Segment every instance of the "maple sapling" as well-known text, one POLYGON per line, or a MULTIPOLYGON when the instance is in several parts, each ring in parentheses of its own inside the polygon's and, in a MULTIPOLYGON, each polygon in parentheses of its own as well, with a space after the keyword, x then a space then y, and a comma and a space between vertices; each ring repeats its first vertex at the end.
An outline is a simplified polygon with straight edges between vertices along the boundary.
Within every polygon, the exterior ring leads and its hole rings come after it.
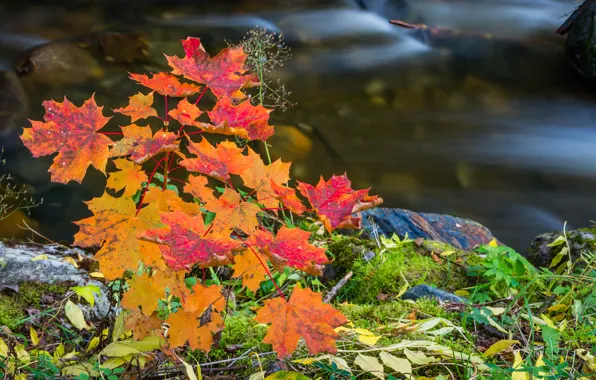
POLYGON ((299 182, 298 189, 313 209, 308 208, 289 185, 291 165, 280 160, 267 163, 253 150, 229 140, 213 145, 204 135, 215 134, 265 142, 275 131, 269 123, 269 110, 261 104, 253 105, 243 90, 258 85, 259 81, 245 66, 246 54, 241 47, 228 47, 211 59, 198 38, 190 37, 182 41, 185 57, 166 56, 172 73, 130 74, 132 80, 152 91, 131 96, 128 105, 113 111, 131 117, 131 124, 121 127, 119 134, 103 133, 102 129, 110 119, 92 97, 79 108, 66 99, 62 103, 46 100, 44 122, 32 121, 20 137, 35 157, 57 153, 49 170, 53 182, 81 181, 90 165, 108 176, 106 193, 85 203, 94 216, 76 222, 79 228, 74 244, 81 247, 101 247, 95 256, 107 280, 127 278, 129 289, 122 298, 122 305, 127 311, 125 324, 136 339, 157 335, 163 339, 163 350, 168 352, 188 342, 191 348, 209 352, 215 334, 224 327, 225 302, 221 286, 199 281, 193 286, 187 287, 185 280, 193 269, 230 265, 245 287, 254 292, 261 282, 270 279, 278 290, 280 298, 266 301, 256 314, 256 321, 272 325, 263 342, 272 344, 281 359, 290 356, 302 337, 312 355, 323 351, 336 352, 334 329, 348 320, 331 306, 322 302, 321 294, 295 286, 288 298, 275 283, 267 261, 278 272, 289 266, 315 276, 322 275, 323 265, 329 263, 325 249, 310 244, 310 232, 281 224, 279 214, 285 211, 298 215, 316 215, 330 233, 338 228, 360 228, 358 211, 381 204, 382 198, 368 195, 368 190, 353 190, 346 175, 323 179, 315 186, 299 182), (159 302, 173 297, 179 300, 179 307, 164 313, 159 311, 159 302), (199 105, 208 88, 217 101, 211 110, 200 109, 199 105), (174 186, 170 174, 183 168, 190 174, 181 186, 174 186), (154 96, 164 96, 166 110, 162 113, 153 108, 154 96), (157 121, 160 128, 155 133, 149 125, 135 124, 146 119, 157 121), (170 326, 166 337, 159 326, 164 318, 170 326), (112 160, 117 170, 106 174, 107 160, 112 160), (231 183, 242 179, 243 193, 231 183), (215 182, 223 191, 215 191, 215 182), (172 108, 173 98, 180 98, 172 108))

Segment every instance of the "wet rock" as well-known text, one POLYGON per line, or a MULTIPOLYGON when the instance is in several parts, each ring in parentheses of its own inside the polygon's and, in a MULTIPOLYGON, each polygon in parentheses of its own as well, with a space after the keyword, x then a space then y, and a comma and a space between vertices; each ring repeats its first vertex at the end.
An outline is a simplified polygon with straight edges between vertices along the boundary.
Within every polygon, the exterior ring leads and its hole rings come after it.
MULTIPOLYGON (((561 251, 562 245, 552 247, 548 246, 555 241, 558 237, 563 235, 563 231, 558 231, 539 235, 533 241, 527 251, 526 257, 535 267, 548 267, 551 263, 554 257, 561 251)), ((596 229, 580 229, 576 230, 566 231, 567 240, 570 248, 570 254, 572 261, 576 261, 580 256, 582 251, 593 251, 596 247, 596 229)))
POLYGON ((571 15, 557 31, 558 34, 567 35, 567 39, 565 43, 565 49, 567 57, 574 67, 583 75, 592 79, 596 78, 596 34, 594 31, 594 24, 596 17, 596 1, 592 0, 585 0, 571 15))
MULTIPOLYGON (((0 71, 0 137, 4 140, 11 134, 15 134, 25 122, 28 108, 27 97, 24 90, 21 85, 18 78, 13 72, 7 71, 0 71)), ((2 144, 6 149, 8 141, 2 141, 2 144)))
POLYGON ((67 256, 88 256, 85 252, 77 249, 65 249, 55 246, 36 246, 22 245, 10 246, 0 241, 0 287, 11 287, 18 286, 24 283, 53 284, 62 284, 70 286, 76 285, 81 286, 92 284, 100 287, 101 295, 95 295, 95 304, 92 308, 87 305, 80 305, 91 321, 98 320, 106 316, 110 309, 109 295, 105 286, 101 283, 90 278, 86 273, 62 259, 67 256))
POLYGON ((421 238, 446 243, 463 250, 470 251, 478 244, 488 244, 494 237, 487 228, 474 221, 449 215, 426 213, 419 213, 403 209, 376 208, 362 212, 363 227, 370 232, 375 231, 380 234, 390 236, 394 233, 403 238, 407 234, 411 239, 421 238))
POLYGON ((415 301, 421 298, 426 298, 435 299, 442 303, 450 302, 465 303, 466 299, 463 298, 456 295, 440 289, 432 287, 428 285, 417 285, 407 290, 401 297, 402 299, 407 300, 411 300, 415 301))

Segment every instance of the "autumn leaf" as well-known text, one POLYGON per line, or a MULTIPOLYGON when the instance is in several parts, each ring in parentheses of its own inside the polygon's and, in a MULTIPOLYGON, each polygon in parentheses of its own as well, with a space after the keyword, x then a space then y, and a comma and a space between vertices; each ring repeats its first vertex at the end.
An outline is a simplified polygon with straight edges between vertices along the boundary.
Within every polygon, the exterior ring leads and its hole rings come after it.
POLYGON ((178 102, 177 107, 169 111, 168 115, 179 122, 181 125, 190 126, 200 126, 200 123, 195 120, 203 113, 196 105, 189 103, 187 99, 185 98, 178 102))
POLYGON ((225 182, 230 179, 230 174, 240 174, 244 172, 251 166, 252 162, 248 157, 242 154, 243 148, 239 148, 232 142, 225 141, 220 143, 215 147, 210 144, 204 137, 199 144, 189 140, 188 150, 198 158, 187 158, 178 163, 191 172, 198 172, 225 182))
POLYGON ((268 124, 270 111, 265 108, 261 105, 253 106, 249 99, 236 106, 232 102, 229 98, 221 97, 217 102, 212 111, 208 111, 209 118, 214 125, 212 127, 208 124, 204 123, 202 124, 207 131, 212 133, 235 134, 250 140, 260 140, 265 141, 274 134, 274 128, 268 124))
POLYGON ((145 240, 160 244, 162 255, 169 267, 175 270, 187 269, 196 264, 201 268, 230 264, 234 261, 232 251, 236 250, 241 246, 241 242, 233 239, 224 231, 216 233, 206 231, 203 220, 201 215, 190 216, 181 211, 165 213, 161 215, 162 222, 169 227, 165 228, 150 230, 140 237, 145 240))
POLYGON ((302 195, 307 198, 326 228, 330 232, 337 228, 357 229, 360 228, 361 217, 351 215, 365 209, 374 207, 382 203, 383 200, 377 196, 368 196, 369 189, 355 191, 351 187, 351 182, 345 174, 341 176, 332 176, 330 180, 325 182, 322 175, 318 184, 314 187, 309 184, 299 182, 298 187, 302 195))
POLYGON ((284 163, 280 160, 275 161, 270 165, 265 165, 260 156, 249 148, 247 159, 251 164, 247 169, 238 173, 242 179, 245 186, 256 190, 257 198, 259 202, 268 208, 274 208, 278 206, 277 196, 271 187, 272 181, 278 184, 288 183, 289 178, 290 163, 284 163))
POLYGON ((171 348, 182 346, 187 340, 192 349, 200 349, 205 352, 209 351, 213 341, 212 334, 222 329, 223 325, 223 320, 219 312, 223 310, 225 306, 225 300, 221 293, 222 287, 217 285, 213 285, 206 287, 199 283, 194 286, 192 295, 188 290, 184 298, 183 307, 175 313, 170 315, 166 321, 171 326, 169 330, 168 338, 171 348))
POLYGON ((296 190, 285 186, 279 185, 272 179, 270 183, 272 192, 275 198, 279 201, 288 209, 295 214, 300 215, 307 210, 306 208, 300 199, 296 195, 296 190))
POLYGON ((211 188, 207 187, 208 182, 208 178, 204 176, 198 175, 196 176, 189 176, 188 182, 184 187, 184 192, 191 194, 195 198, 199 199, 201 202, 206 203, 215 200, 215 197, 211 188))
POLYGON ((290 228, 282 226, 275 237, 269 231, 257 230, 249 239, 249 243, 254 246, 259 247, 260 251, 268 256, 276 270, 283 272, 284 266, 290 266, 315 276, 321 276, 324 268, 323 265, 331 262, 325 255, 326 248, 317 248, 309 243, 310 232, 305 231, 298 228, 290 228))
POLYGON ((178 75, 182 75, 186 78, 207 85, 217 98, 224 96, 234 99, 241 99, 246 96, 239 89, 258 85, 256 78, 252 75, 245 75, 248 69, 245 65, 246 55, 241 47, 223 49, 215 58, 210 58, 208 53, 205 50, 199 38, 189 37, 181 42, 185 51, 185 57, 181 58, 174 56, 166 56, 169 64, 173 69, 172 73, 178 75))
POLYGON ((124 308, 131 310, 136 310, 140 307, 143 315, 148 316, 152 315, 158 309, 158 300, 166 298, 166 288, 170 294, 179 297, 183 297, 185 293, 185 288, 183 284, 184 272, 175 272, 167 268, 157 271, 150 277, 146 274, 140 275, 135 275, 128 282, 129 286, 129 290, 125 292, 121 303, 124 308))
POLYGON ((93 96, 80 107, 77 107, 65 98, 62 103, 51 100, 42 102, 46 112, 44 116, 45 123, 31 120, 32 127, 24 129, 21 138, 24 144, 31 152, 34 157, 38 157, 58 153, 49 169, 52 182, 67 183, 72 180, 81 183, 90 164, 104 174, 109 154, 109 147, 114 143, 107 136, 96 132, 102 128, 110 118, 102 116, 102 107, 98 107, 93 96))
POLYGON ((173 97, 186 97, 198 92, 202 88, 194 84, 181 83, 178 78, 171 74, 162 72, 156 74, 152 74, 151 78, 144 74, 130 74, 130 79, 136 81, 140 84, 153 90, 161 95, 173 97))
POLYGON ((247 234, 250 234, 255 231, 259 223, 256 215, 261 211, 258 205, 248 202, 242 202, 239 193, 231 189, 227 188, 224 192, 218 199, 214 199, 204 205, 206 209, 217 214, 212 223, 219 229, 232 229, 236 228, 247 234))
POLYGON ((147 95, 145 95, 139 92, 138 94, 133 96, 129 97, 129 105, 122 108, 114 109, 114 111, 122 114, 131 117, 131 121, 134 122, 139 119, 144 119, 151 116, 157 116, 157 111, 152 107, 154 99, 153 96, 153 91, 147 95))
POLYGON ((232 277, 242 277, 242 284, 254 293, 259 287, 261 282, 266 279, 267 272, 263 265, 266 265, 266 258, 261 256, 256 250, 249 250, 251 249, 243 251, 235 257, 234 271, 232 277))
POLYGON ((124 138, 116 142, 110 153, 110 157, 120 157, 130 155, 131 160, 137 164, 141 164, 160 153, 165 152, 171 152, 179 149, 179 145, 178 136, 171 132, 159 131, 153 135, 150 127, 147 126, 143 127, 132 124, 122 128, 124 138))
POLYGON ((255 318, 256 322, 271 324, 263 342, 272 345, 280 359, 288 357, 296 350, 299 340, 302 336, 307 346, 309 353, 312 356, 322 352, 337 353, 335 342, 339 335, 334 329, 347 323, 347 318, 331 306, 322 302, 322 297, 320 293, 316 293, 309 289, 302 289, 298 284, 294 289, 289 301, 279 298, 265 301, 264 307, 258 310, 255 318))
POLYGON ((144 315, 139 309, 134 309, 127 314, 124 320, 124 327, 128 330, 132 330, 134 340, 141 340, 148 336, 162 336, 163 332, 161 326, 162 322, 155 312, 148 316, 144 315))
POLYGON ((101 271, 109 281, 121 277, 125 270, 136 270, 141 260, 146 266, 161 267, 165 265, 162 260, 160 250, 153 244, 137 240, 137 236, 148 229, 161 227, 158 205, 153 204, 141 209, 137 216, 136 204, 129 198, 115 198, 106 193, 86 203, 94 216, 75 222, 80 228, 75 237, 74 245, 81 247, 102 246, 95 256, 99 262, 101 271))
POLYGON ((135 164, 132 162, 125 159, 118 159, 113 161, 119 171, 111 173, 108 178, 106 187, 118 191, 124 188, 123 196, 128 197, 133 195, 142 188, 142 184, 148 181, 147 176, 140 166, 135 164))
POLYGON ((178 211, 182 211, 189 215, 195 215, 202 214, 199 205, 195 203, 186 203, 175 191, 168 189, 162 189, 161 187, 151 186, 143 199, 143 204, 157 203, 159 207, 159 212, 178 211))

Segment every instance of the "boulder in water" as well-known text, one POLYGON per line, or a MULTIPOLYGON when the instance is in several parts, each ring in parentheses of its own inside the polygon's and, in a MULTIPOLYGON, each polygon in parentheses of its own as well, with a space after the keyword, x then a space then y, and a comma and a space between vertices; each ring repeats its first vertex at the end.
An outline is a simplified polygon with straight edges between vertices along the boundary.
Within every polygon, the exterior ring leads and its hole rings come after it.
POLYGON ((592 79, 596 79, 596 29, 595 25, 596 19, 596 0, 585 0, 569 17, 561 27, 556 32, 561 35, 567 35, 565 46, 566 55, 574 67, 584 76, 592 79))

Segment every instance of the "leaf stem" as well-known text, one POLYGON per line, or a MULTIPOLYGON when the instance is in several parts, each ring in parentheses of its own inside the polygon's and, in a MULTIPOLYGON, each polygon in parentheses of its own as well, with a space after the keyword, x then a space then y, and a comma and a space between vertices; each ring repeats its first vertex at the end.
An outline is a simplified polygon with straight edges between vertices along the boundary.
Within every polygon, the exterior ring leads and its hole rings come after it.
POLYGON ((160 166, 161 162, 163 161, 165 157, 162 157, 159 161, 158 160, 154 169, 149 177, 147 182, 147 186, 144 188, 138 204, 137 209, 136 216, 140 212, 143 202, 146 193, 149 187, 149 185, 160 166))
POLYGON ((162 189, 165 191, 167 187, 168 178, 169 166, 171 165, 169 162, 170 156, 167 152, 164 156, 165 161, 164 164, 164 168, 163 172, 164 178, 162 189))

